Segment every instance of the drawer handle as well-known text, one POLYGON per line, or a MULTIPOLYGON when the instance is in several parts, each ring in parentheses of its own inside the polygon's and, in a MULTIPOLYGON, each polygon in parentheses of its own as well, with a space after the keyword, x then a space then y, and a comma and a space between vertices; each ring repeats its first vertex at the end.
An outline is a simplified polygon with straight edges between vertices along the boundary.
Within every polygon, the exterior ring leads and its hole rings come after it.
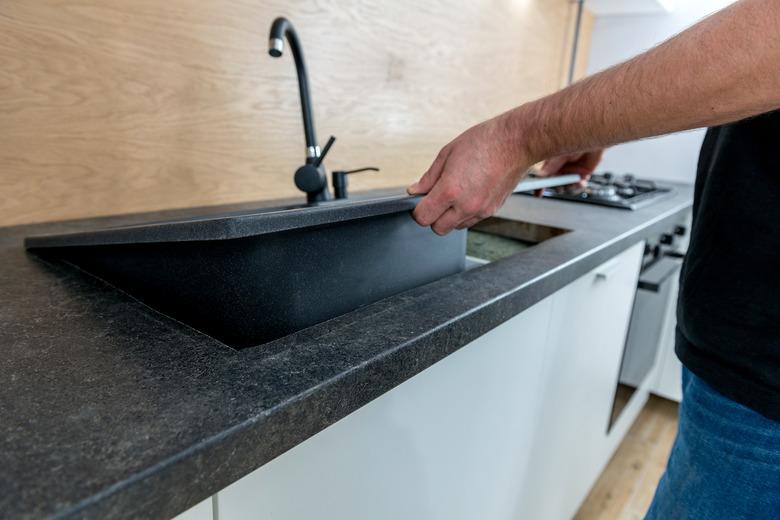
POLYGON ((595 279, 604 281, 608 280, 610 276, 616 269, 619 265, 619 258, 613 258, 613 259, 603 264, 597 269, 595 279))

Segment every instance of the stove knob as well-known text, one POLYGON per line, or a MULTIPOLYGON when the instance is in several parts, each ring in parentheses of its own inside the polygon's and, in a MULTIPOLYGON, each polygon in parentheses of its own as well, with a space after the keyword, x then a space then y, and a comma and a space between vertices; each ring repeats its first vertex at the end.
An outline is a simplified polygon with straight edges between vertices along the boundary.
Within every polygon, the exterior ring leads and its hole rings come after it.
POLYGON ((659 240, 661 244, 666 245, 672 245, 674 241, 674 237, 672 234, 666 233, 661 235, 660 240, 659 240))
POLYGON ((630 184, 634 182, 636 178, 633 174, 628 173, 623 175, 623 182, 630 184))
POLYGON ((674 230, 674 234, 678 236, 683 236, 686 234, 687 230, 685 226, 677 225, 679 226, 675 226, 674 230))
POLYGON ((615 175, 611 172, 606 172, 602 174, 604 181, 610 182, 614 179, 615 175))

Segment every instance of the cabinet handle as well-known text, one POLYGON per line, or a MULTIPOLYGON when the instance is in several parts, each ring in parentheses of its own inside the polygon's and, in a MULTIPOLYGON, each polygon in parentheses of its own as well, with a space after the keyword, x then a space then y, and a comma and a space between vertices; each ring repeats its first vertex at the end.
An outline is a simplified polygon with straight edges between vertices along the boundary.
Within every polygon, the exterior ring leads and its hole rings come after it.
POLYGON ((617 258, 613 258, 612 260, 608 261, 597 268, 595 279, 598 280, 606 281, 619 265, 621 259, 617 258))

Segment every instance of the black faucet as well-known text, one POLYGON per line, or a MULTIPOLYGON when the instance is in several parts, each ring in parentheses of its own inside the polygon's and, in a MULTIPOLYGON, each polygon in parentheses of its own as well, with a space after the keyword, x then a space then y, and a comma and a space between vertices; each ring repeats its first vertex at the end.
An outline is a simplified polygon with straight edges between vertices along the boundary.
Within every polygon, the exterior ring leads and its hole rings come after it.
POLYGON ((309 203, 332 199, 327 186, 327 180, 322 163, 324 157, 317 144, 308 85, 308 77, 302 50, 296 31, 290 21, 283 17, 278 17, 273 22, 270 29, 269 46, 269 54, 276 58, 281 57, 284 49, 284 37, 288 41, 296 65, 306 145, 306 164, 297 170, 295 176, 295 182, 298 188, 307 193, 307 199, 309 203))
MULTIPOLYGON (((317 144, 312 112, 308 83, 308 77, 302 50, 297 34, 291 22, 283 17, 278 17, 273 22, 270 29, 269 46, 269 54, 275 58, 281 57, 284 49, 284 38, 288 41, 296 66, 306 146, 306 163, 297 169, 294 179, 296 186, 307 194, 307 202, 315 203, 332 199, 327 183, 327 177, 323 163, 324 158, 335 141, 335 137, 331 136, 322 151, 317 144)), ((356 170, 333 172, 333 184, 337 199, 346 198, 346 175, 369 170, 378 171, 377 168, 370 167, 356 170)))

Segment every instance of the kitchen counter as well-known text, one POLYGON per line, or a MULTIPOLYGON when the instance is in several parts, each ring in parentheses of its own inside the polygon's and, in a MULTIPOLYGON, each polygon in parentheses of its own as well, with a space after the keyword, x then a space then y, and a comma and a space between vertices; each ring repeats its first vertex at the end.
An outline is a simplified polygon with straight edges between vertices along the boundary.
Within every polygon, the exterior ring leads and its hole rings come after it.
MULTIPOLYGON (((642 239, 656 235, 683 221, 693 199, 691 186, 675 185, 675 193, 635 212, 514 195, 497 215, 572 230, 517 254, 386 299, 264 345, 238 351, 158 313, 108 285, 68 265, 25 252, 21 244, 26 235, 71 231, 287 203, 278 201, 0 228, 0 382, 0 518, 168 518, 203 500, 516 315, 642 239)), ((398 190, 375 192, 373 196, 395 194, 398 190)))

